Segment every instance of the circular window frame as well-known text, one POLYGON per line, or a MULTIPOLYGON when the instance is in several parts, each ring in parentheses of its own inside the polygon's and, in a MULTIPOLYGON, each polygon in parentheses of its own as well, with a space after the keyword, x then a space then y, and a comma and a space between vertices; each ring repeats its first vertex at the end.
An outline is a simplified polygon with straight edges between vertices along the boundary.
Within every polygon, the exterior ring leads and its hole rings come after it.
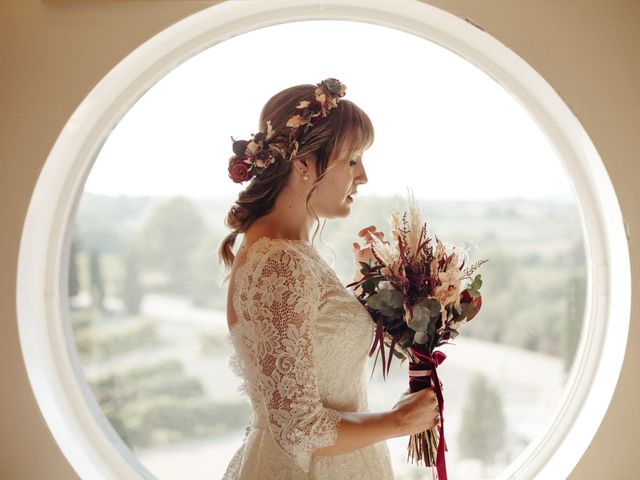
POLYGON ((17 273, 17 313, 20 341, 30 383, 46 422, 66 458, 81 478, 124 479, 154 478, 123 443, 103 415, 86 382, 73 345, 73 334, 63 312, 67 298, 67 270, 71 240, 68 228, 94 160, 114 126, 147 90, 175 67, 200 52, 234 36, 263 27, 290 22, 313 20, 345 20, 376 24, 410 33, 447 48, 488 74, 520 102, 554 146, 577 197, 585 236, 588 279, 583 331, 562 402, 550 427, 540 440, 529 445, 500 478, 520 479, 568 477, 594 436, 606 412, 620 374, 629 330, 631 294, 631 274, 628 247, 620 206, 602 160, 578 119, 550 84, 517 54, 480 28, 448 12, 416 0, 283 0, 266 2, 258 1, 224 2, 205 9, 175 23, 139 46, 118 64, 93 88, 67 121, 44 164, 32 194, 21 237, 17 273), (615 277, 615 289, 609 287, 615 277))

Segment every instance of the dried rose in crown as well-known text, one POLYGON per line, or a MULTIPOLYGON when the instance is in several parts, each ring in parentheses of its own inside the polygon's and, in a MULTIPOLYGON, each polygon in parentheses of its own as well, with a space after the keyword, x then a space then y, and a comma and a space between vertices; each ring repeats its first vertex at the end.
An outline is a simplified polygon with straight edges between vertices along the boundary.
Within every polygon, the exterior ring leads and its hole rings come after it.
POLYGON ((250 165, 246 163, 246 159, 243 157, 232 157, 229 168, 229 177, 236 183, 241 183, 251 178, 250 165))
POLYGON ((306 121, 299 115, 295 115, 288 120, 286 126, 295 128, 300 126, 306 123, 306 121))
POLYGON ((345 95, 346 89, 346 85, 343 84, 338 80, 334 78, 329 78, 320 83, 332 94, 341 97, 345 95))

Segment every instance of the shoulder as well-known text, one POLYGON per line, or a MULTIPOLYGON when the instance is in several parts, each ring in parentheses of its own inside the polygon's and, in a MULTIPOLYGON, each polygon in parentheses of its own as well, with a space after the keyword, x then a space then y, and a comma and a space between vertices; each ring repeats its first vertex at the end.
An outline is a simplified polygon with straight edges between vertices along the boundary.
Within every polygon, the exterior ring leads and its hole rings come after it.
MULTIPOLYGON (((252 245, 251 260, 252 265, 248 268, 247 285, 253 298, 261 298, 265 303, 278 300, 281 296, 288 303, 294 302, 299 303, 302 297, 306 298, 305 306, 308 302, 312 303, 320 298, 323 287, 318 274, 305 249, 300 243, 268 238, 259 240, 252 245)), ((302 305, 294 308, 300 309, 302 305)))
POLYGON ((303 244, 282 239, 267 239, 256 249, 263 261, 263 265, 270 265, 277 266, 282 269, 299 272, 301 270, 307 271, 311 269, 308 255, 303 244))
POLYGON ((311 269, 307 249, 310 246, 303 242, 293 241, 286 239, 280 239, 263 236, 257 239, 248 240, 243 252, 246 257, 245 261, 251 264, 251 268, 254 272, 258 272, 262 271, 266 268, 272 269, 276 268, 280 274, 285 274, 289 271, 307 270, 311 269))

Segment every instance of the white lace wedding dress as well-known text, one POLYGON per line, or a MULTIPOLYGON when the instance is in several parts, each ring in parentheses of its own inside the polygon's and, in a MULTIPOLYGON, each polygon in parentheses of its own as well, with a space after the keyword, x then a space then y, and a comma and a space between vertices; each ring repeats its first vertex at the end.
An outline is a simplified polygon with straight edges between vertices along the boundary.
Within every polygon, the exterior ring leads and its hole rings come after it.
POLYGON ((388 480, 393 478, 389 452, 384 441, 349 453, 332 456, 311 455, 314 449, 332 445, 337 436, 341 411, 368 411, 366 385, 368 377, 365 367, 374 333, 373 324, 366 310, 349 290, 344 287, 334 272, 309 242, 300 240, 274 239, 262 237, 250 246, 244 262, 236 270, 232 304, 237 319, 229 334, 235 349, 230 364, 232 369, 244 379, 241 390, 248 395, 253 409, 253 416, 242 444, 229 464, 222 480, 287 480, 310 479, 388 480))

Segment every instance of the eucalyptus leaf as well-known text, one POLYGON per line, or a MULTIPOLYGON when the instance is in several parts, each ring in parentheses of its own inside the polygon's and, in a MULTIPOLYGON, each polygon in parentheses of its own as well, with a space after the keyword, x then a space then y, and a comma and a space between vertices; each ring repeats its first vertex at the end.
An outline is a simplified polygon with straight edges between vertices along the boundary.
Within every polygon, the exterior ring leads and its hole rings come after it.
POLYGON ((368 273, 371 267, 370 266, 367 262, 359 261, 359 262, 361 266, 361 273, 364 274, 368 273))
MULTIPOLYGON (((367 305, 372 308, 376 310, 381 310, 379 309, 383 308, 384 303, 379 293, 372 293, 366 300, 367 305)), ((363 287, 364 289, 364 285, 363 283, 363 287)))
MULTIPOLYGON (((377 292, 369 296, 366 303, 372 308, 380 311, 384 311, 387 316, 393 315, 394 310, 402 307, 403 300, 403 296, 401 292, 394 290, 382 289, 377 292)), ((365 289, 364 285, 368 282, 363 283, 363 289, 365 289)))
POLYGON ((461 305, 462 307, 462 315, 467 318, 472 317, 476 314, 477 314, 479 310, 476 306, 471 303, 465 303, 461 305))
POLYGON ((427 333, 430 335, 434 335, 436 330, 436 324, 439 320, 439 319, 438 315, 434 317, 430 317, 430 321, 428 326, 427 329, 427 333))
POLYGON ((438 316, 441 310, 441 305, 436 299, 432 298, 425 298, 416 304, 427 310, 430 317, 434 317, 438 316))
POLYGON ((419 331, 415 333, 414 338, 414 342, 420 344, 424 344, 427 342, 428 338, 427 332, 419 331))
POLYGON ((382 295, 383 300, 389 307, 398 309, 402 308, 404 297, 402 293, 396 290, 392 289, 382 289, 378 292, 382 295))
MULTIPOLYGON (((369 279, 362 284, 362 289, 365 293, 370 294, 374 294, 376 286, 376 284, 373 280, 369 279)), ((372 307, 375 308, 377 307, 372 307)))
POLYGON ((412 307, 413 314, 411 319, 408 323, 408 326, 412 329, 417 332, 425 332, 429 325, 431 318, 429 310, 421 304, 417 304, 412 307))
POLYGON ((386 317, 390 317, 393 316, 396 310, 394 308, 387 306, 386 306, 381 310, 382 314, 386 317))

